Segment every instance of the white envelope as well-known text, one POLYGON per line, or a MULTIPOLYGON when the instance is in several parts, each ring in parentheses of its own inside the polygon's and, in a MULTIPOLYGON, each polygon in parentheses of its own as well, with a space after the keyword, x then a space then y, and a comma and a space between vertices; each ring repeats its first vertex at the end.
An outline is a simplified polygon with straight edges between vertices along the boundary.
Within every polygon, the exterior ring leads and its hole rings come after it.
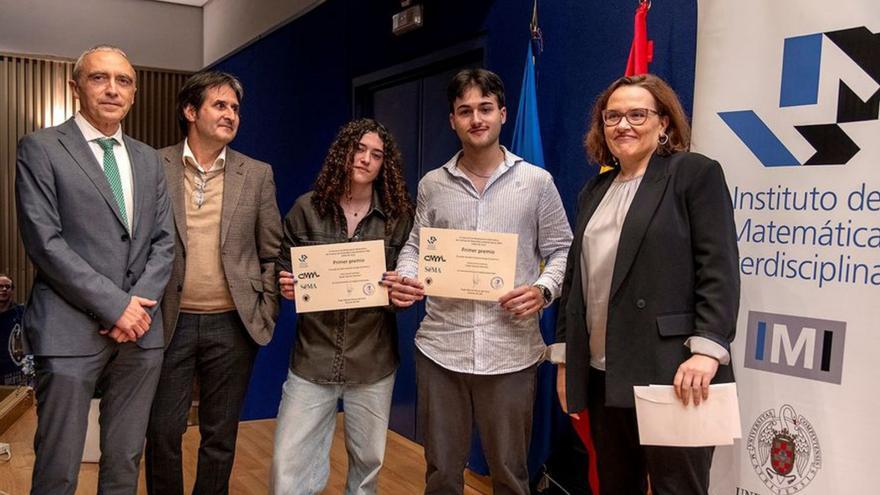
POLYGON ((709 399, 696 406, 691 401, 687 407, 676 397, 673 386, 667 385, 634 386, 634 393, 640 440, 641 445, 697 447, 701 446, 730 445, 742 436, 739 409, 735 383, 710 384, 709 399))

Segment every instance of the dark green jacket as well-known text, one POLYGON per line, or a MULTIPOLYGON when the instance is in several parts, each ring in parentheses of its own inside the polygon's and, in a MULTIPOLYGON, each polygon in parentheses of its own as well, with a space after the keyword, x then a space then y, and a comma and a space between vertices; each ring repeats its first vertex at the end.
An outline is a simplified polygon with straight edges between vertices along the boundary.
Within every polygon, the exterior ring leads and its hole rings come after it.
MULTIPOLYGON (((395 371, 399 362, 397 347, 397 327, 395 314, 391 306, 306 313, 297 315, 297 335, 290 363, 290 370, 297 375, 314 383, 327 384, 367 384, 374 383, 395 371)), ((345 220, 319 216, 312 203, 313 191, 300 196, 284 219, 282 247, 276 270, 291 271, 290 248, 296 246, 307 246, 333 243, 384 240, 385 246, 386 270, 394 270, 400 250, 406 241, 413 223, 412 215, 407 214, 404 218, 388 219, 382 209, 378 195, 374 192, 371 208, 358 226, 353 236, 348 238, 345 220)))

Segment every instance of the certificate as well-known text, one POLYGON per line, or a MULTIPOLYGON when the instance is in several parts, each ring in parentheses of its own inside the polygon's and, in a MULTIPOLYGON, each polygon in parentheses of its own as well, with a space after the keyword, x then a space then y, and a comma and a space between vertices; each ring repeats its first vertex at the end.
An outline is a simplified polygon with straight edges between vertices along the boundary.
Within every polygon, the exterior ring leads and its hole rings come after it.
POLYGON ((384 243, 381 239, 372 241, 339 243, 291 248, 292 271, 296 280, 295 303, 297 313, 381 306, 389 305, 387 289, 377 284, 386 269, 384 243))
POLYGON ((420 235, 419 279, 423 282, 426 295, 489 301, 495 301, 514 287, 518 238, 518 234, 483 232, 433 228, 421 228, 420 235))

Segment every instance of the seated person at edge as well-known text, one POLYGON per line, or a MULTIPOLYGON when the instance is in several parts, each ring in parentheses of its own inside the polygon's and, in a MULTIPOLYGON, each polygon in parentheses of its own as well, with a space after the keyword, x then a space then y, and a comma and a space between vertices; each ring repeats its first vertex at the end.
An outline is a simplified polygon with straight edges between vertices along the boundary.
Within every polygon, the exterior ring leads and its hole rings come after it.
POLYGON ((25 385, 27 380, 25 375, 22 371, 25 355, 22 331, 22 323, 26 306, 16 303, 14 296, 15 292, 15 285, 11 277, 0 271, 0 385, 25 385))
MULTIPOLYGON (((303 313, 297 316, 297 337, 278 415, 270 490, 277 495, 316 494, 323 490, 329 475, 329 454, 336 421, 337 401, 343 400, 346 447, 349 463, 345 494, 375 494, 384 454, 394 380, 398 364, 396 315, 390 307, 370 308, 303 313)), ((387 270, 394 270, 400 249, 407 239, 413 220, 413 207, 403 179, 401 154, 388 130, 372 119, 359 119, 346 124, 339 132, 329 150, 313 190, 298 198, 284 220, 282 250, 279 259, 279 283, 284 297, 293 301, 296 283, 291 272, 290 247, 374 240, 384 240, 387 270)))
POLYGON ((739 299, 738 254, 732 205, 721 165, 705 156, 689 152, 690 128, 677 95, 663 80, 652 75, 619 78, 597 98, 584 144, 593 163, 614 165, 588 182, 580 194, 574 240, 569 253, 560 306, 556 345, 565 347, 565 362, 558 365, 557 389, 562 409, 573 414, 587 409, 596 450, 601 493, 619 495, 646 494, 649 476, 653 495, 707 494, 714 447, 640 446, 633 393, 634 385, 672 384, 682 403, 698 405, 709 398, 709 383, 734 381, 729 347, 735 333, 739 299))

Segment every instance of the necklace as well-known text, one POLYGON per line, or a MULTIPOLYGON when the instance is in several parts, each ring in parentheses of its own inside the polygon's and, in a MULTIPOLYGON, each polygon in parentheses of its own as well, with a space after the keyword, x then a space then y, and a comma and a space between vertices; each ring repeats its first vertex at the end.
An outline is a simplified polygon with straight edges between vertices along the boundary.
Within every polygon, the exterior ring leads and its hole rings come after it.
POLYGON ((344 204, 343 209, 346 213, 351 215, 354 217, 358 217, 362 213, 366 213, 370 206, 371 201, 367 201, 364 206, 360 206, 352 210, 352 198, 350 195, 346 195, 345 200, 348 205, 347 209, 344 204))
POLYGON ((483 175, 478 173, 474 171, 466 165, 460 160, 458 164, 459 164, 460 167, 464 169, 469 173, 477 177, 485 179, 488 179, 492 177, 492 174, 487 175, 483 175))

